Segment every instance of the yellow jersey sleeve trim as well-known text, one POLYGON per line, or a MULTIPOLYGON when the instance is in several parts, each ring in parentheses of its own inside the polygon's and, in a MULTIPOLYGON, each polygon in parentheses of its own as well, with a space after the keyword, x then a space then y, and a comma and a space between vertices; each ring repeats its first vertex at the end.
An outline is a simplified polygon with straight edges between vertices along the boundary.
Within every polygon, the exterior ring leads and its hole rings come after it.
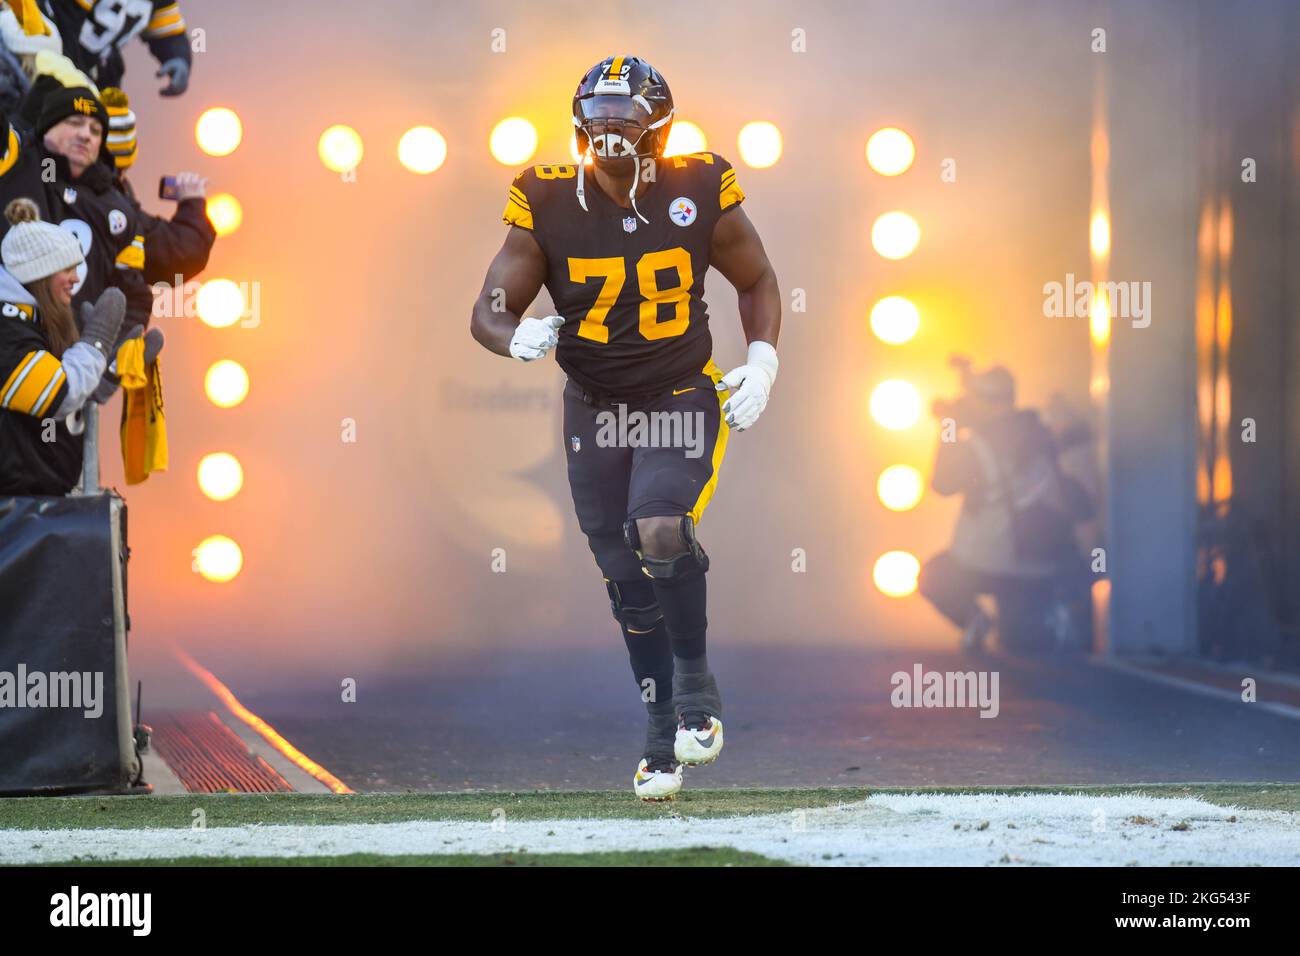
POLYGON ((177 3, 173 3, 155 11, 144 32, 144 36, 148 39, 157 39, 182 34, 185 29, 185 24, 177 3))
POLYGON ((721 177, 719 201, 721 209, 725 210, 731 206, 744 200, 745 195, 736 181, 734 169, 727 169, 721 177))
POLYGON ((526 203, 526 199, 522 202, 516 198, 516 190, 512 188, 508 197, 507 204, 503 213, 503 221, 509 225, 513 225, 530 230, 534 230, 533 216, 526 203))

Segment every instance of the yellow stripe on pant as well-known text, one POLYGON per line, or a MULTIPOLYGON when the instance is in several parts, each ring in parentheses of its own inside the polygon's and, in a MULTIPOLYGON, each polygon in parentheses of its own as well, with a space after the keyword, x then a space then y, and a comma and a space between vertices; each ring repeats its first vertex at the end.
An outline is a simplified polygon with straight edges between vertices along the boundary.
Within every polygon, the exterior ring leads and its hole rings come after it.
MULTIPOLYGON (((689 514, 694 524, 698 526, 704 511, 712 497, 716 488, 720 466, 724 458, 730 429, 722 412, 722 406, 729 396, 727 392, 717 392, 719 407, 719 430, 712 454, 712 472, 689 514)), ((702 372, 711 378, 715 386, 724 375, 711 358, 704 368, 702 372)))

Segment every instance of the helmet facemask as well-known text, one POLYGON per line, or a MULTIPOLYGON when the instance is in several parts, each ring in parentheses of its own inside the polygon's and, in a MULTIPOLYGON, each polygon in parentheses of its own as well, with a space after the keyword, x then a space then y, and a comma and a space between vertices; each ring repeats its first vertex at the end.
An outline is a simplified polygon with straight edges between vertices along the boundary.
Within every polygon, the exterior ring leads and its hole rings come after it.
POLYGON ((589 161, 596 161, 603 171, 619 177, 633 171, 629 200, 638 218, 648 222, 636 208, 636 194, 642 166, 646 160, 656 161, 663 153, 675 111, 666 85, 648 64, 633 58, 630 66, 620 70, 602 63, 588 73, 574 98, 573 117, 579 158, 577 198, 585 211, 584 168, 589 161))
POLYGON ((599 159, 612 160, 634 157, 638 159, 653 158, 661 152, 659 130, 650 126, 651 115, 643 97, 633 97, 614 95, 596 95, 579 100, 578 108, 582 115, 581 123, 576 116, 574 121, 578 128, 579 151, 599 159))

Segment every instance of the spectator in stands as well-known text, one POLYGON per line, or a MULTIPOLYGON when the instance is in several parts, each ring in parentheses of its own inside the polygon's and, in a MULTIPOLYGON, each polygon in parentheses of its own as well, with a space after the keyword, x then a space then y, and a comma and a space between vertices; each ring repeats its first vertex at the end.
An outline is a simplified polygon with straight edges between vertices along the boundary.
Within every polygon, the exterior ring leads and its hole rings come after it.
POLYGON ((108 150, 112 154, 117 174, 116 187, 133 203, 139 218, 139 227, 144 239, 144 279, 149 284, 174 284, 179 276, 182 283, 195 277, 206 267, 217 233, 207 215, 206 202, 207 179, 196 173, 183 172, 176 175, 177 209, 170 220, 148 213, 139 202, 126 175, 138 156, 135 117, 125 92, 110 87, 102 91, 102 99, 109 116, 108 150))
POLYGON ((6 205, 5 218, 10 227, 0 244, 0 443, 0 495, 64 495, 76 485, 82 469, 83 442, 73 418, 97 388, 114 351, 125 312, 125 298, 119 289, 106 288, 94 304, 83 304, 80 333, 72 311, 73 289, 84 257, 77 239, 64 229, 41 220, 34 201, 19 198, 6 205))

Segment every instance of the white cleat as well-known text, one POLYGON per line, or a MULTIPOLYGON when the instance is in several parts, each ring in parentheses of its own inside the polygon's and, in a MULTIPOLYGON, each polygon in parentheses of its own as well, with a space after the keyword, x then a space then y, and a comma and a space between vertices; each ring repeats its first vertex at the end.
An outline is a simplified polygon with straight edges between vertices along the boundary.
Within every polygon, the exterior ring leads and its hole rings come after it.
POLYGON ((723 727, 720 719, 700 713, 689 713, 683 715, 675 736, 674 750, 676 758, 684 764, 690 766, 708 764, 715 760, 723 747, 723 727))
POLYGON ((661 758, 654 761, 652 769, 650 759, 644 758, 640 761, 634 780, 634 792, 644 801, 661 801, 670 800, 681 790, 683 775, 682 765, 661 758))

